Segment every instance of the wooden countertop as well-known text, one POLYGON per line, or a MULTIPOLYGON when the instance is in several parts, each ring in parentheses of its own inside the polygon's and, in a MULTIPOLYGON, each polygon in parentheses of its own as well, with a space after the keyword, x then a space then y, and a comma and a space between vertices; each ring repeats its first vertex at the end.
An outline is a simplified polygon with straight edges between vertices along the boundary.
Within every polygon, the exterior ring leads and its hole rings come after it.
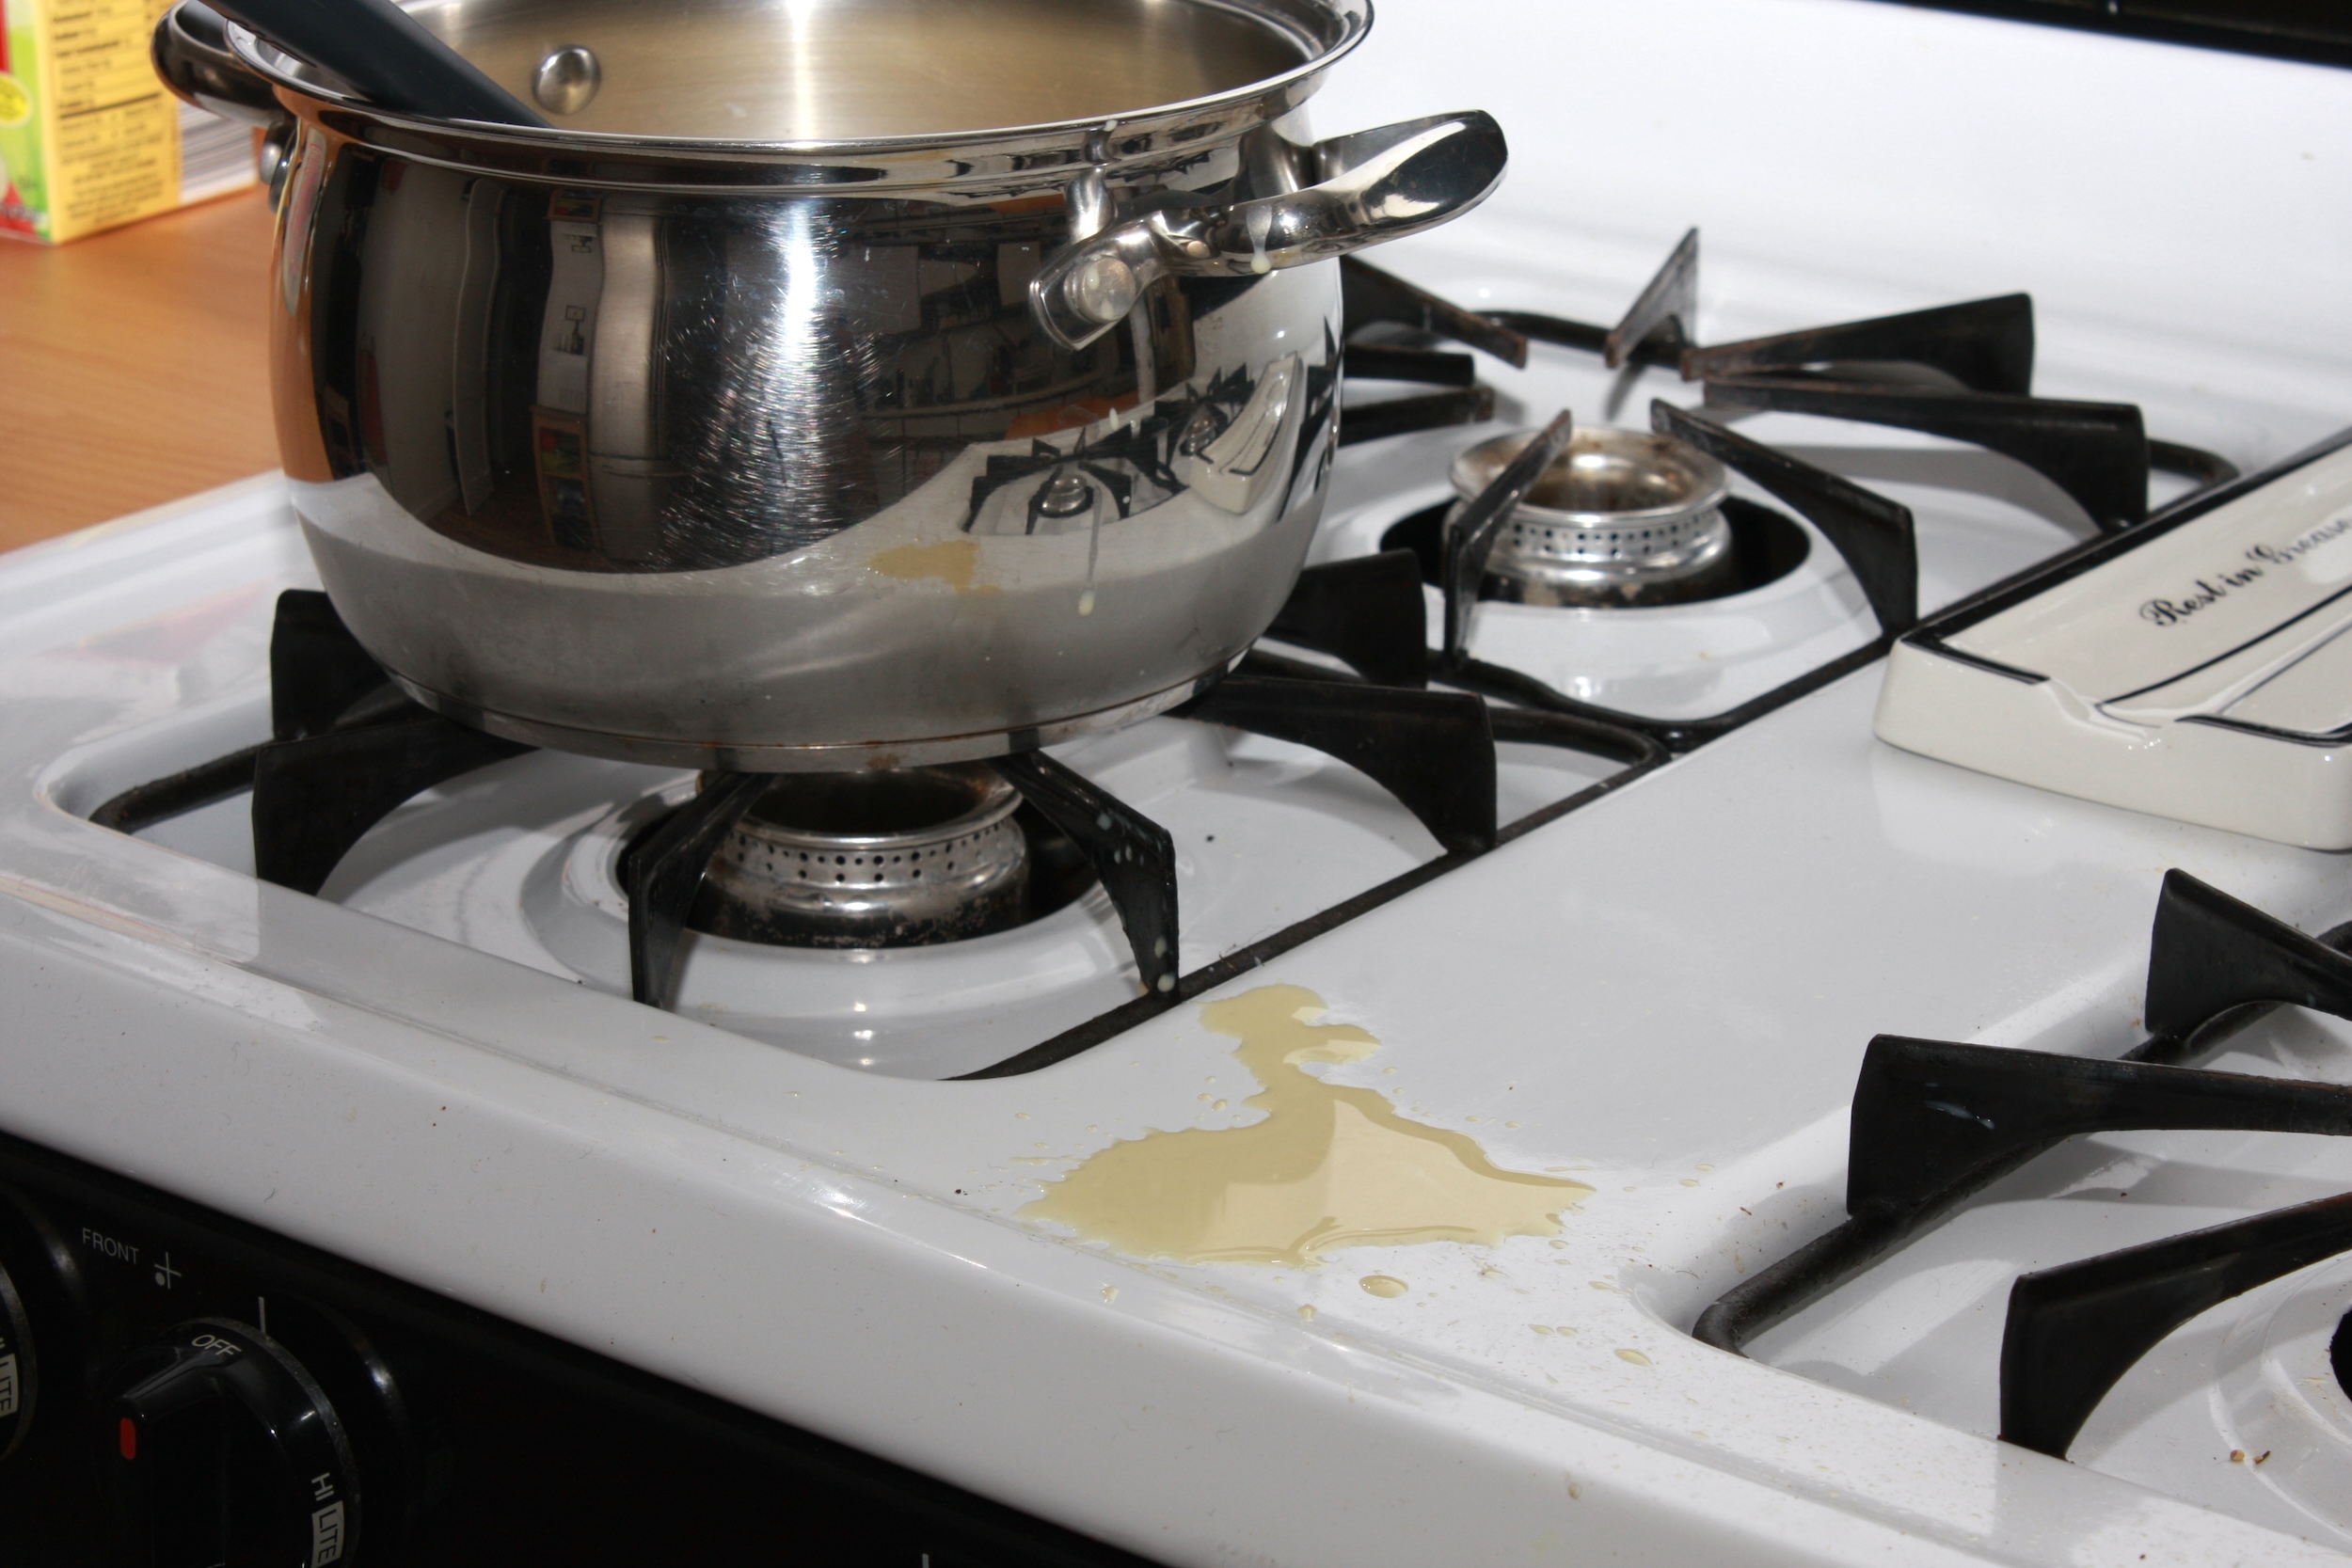
POLYGON ((278 467, 269 400, 264 307, 270 223, 263 197, 257 189, 55 247, 0 240, 0 548, 12 548, 278 467))

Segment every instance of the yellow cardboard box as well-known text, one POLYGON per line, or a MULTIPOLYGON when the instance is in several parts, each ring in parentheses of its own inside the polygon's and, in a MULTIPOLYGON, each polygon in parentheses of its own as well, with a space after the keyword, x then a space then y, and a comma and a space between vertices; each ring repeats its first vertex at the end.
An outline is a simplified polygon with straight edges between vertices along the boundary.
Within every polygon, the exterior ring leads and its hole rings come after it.
POLYGON ((0 0, 0 234, 59 243, 241 188, 254 182, 253 131, 181 103, 164 88, 150 64, 149 39, 172 0, 0 0))

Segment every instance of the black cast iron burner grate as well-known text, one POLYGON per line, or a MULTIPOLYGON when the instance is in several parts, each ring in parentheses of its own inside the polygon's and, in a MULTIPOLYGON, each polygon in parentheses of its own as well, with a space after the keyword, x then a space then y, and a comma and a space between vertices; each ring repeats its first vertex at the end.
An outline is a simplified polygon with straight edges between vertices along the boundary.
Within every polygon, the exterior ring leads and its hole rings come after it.
MULTIPOLYGON (((1416 661, 1398 661, 1393 648, 1424 645, 1424 605, 1410 558, 1382 558, 1308 570, 1282 613, 1287 625, 1325 628, 1339 646, 1351 646, 1345 619, 1381 635, 1360 657, 1390 684, 1257 653, 1177 714, 1318 749, 1373 778, 1430 831, 1443 851, 1429 863, 1189 974, 1180 973, 1178 894, 1172 839, 1157 823, 1041 751, 991 763, 1074 846, 1110 898, 1136 961, 1141 995, 973 1077, 1025 1072, 1075 1053, 1630 781, 1667 759, 1664 749, 1644 736, 1579 718, 1495 708, 1472 693, 1427 689, 1416 661), (1622 763, 1617 773, 1505 827, 1496 820, 1497 740, 1579 750, 1622 763)), ((273 739, 117 795, 92 814, 95 824, 131 833, 249 789, 256 871, 261 879, 314 895, 368 831, 421 791, 531 750, 432 713, 405 698, 346 630, 324 594, 292 589, 279 596, 271 647, 273 739)), ((695 797, 651 826, 627 849, 620 875, 628 897, 632 999, 660 1006, 670 1002, 688 921, 716 847, 765 790, 767 775, 707 773, 695 797)))
MULTIPOLYGON (((1612 369, 1669 368, 1703 385, 1706 413, 1654 400, 1651 428, 1705 451, 1812 522, 1852 569, 1879 627, 1872 640, 1733 708, 1707 717, 1669 721, 1580 701, 1528 674, 1476 659, 1468 653, 1469 624, 1488 555, 1509 512, 1544 467, 1540 458, 1512 467, 1468 506, 1449 539, 1441 534, 1442 506, 1391 529, 1390 541, 1412 544, 1448 609, 1444 635, 1437 650, 1376 649, 1371 634, 1330 609, 1315 626, 1279 625, 1272 635, 1368 670, 1367 659, 1391 671, 1422 657, 1424 677, 1512 703, 1643 733, 1677 753, 1707 743, 1884 656, 1894 640, 1918 625, 1916 533, 1909 509, 1853 482, 1736 433, 1710 413, 1798 412, 1893 426, 1972 442, 2032 467, 2077 502, 2103 534, 2145 524, 2152 469, 2188 476, 2199 487, 2166 509, 2169 515, 2238 475, 2233 464, 2204 450, 2148 438, 2135 405, 2037 398, 2031 390, 2036 339, 2031 296, 2019 293, 1710 346, 1696 343, 1699 231, 1688 231, 1620 321, 1609 327, 1531 311, 1470 312, 1354 258, 1343 264, 1346 353, 1386 366, 1399 345, 1359 341, 1361 329, 1395 326, 1464 343, 1524 367, 1530 340, 1598 354, 1612 369)), ((1725 511, 1791 525, 1770 508, 1733 497, 1725 511)), ((1555 450, 1568 439, 1565 413, 1535 445, 1555 450)))
MULTIPOLYGON (((1693 1337, 1734 1354, 1949 1215, 1969 1197, 2071 1136, 2107 1131, 2196 1130, 2352 1134, 2352 1086, 2226 1073, 2181 1065, 2209 1053, 2276 1004, 2295 1005, 2352 1020, 2352 922, 2313 939, 2176 869, 2165 877, 2153 928, 2144 1012, 2150 1037, 2116 1060, 1879 1036, 1867 1046, 1851 1114, 1847 1221, 1725 1292, 1697 1319, 1693 1337)), ((2012 1286, 1999 1370, 2001 1438, 2060 1458, 2114 1383, 2170 1332, 2221 1301, 2352 1248, 2352 1195, 2345 1194, 2019 1276, 2012 1286)))

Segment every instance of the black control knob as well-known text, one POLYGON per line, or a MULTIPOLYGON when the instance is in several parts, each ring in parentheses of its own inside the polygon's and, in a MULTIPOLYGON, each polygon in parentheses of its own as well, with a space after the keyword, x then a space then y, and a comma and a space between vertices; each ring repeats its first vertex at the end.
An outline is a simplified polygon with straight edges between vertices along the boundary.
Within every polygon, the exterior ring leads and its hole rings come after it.
POLYGON ((122 1390, 103 1408, 105 1451, 123 1560, 141 1568, 322 1568, 353 1563, 360 1533, 360 1495, 351 1442, 331 1401, 301 1363, 256 1327, 221 1319, 200 1319, 181 1325, 127 1363, 116 1383, 122 1390))
POLYGON ((25 1467, 45 1465, 42 1450, 53 1449, 78 1430, 73 1412, 83 1362, 80 1280, 54 1230, 14 1193, 0 1188, 0 1462, 7 1462, 15 1485, 44 1485, 22 1479, 25 1467))
POLYGON ((6 1460, 21 1446, 31 1427, 38 1390, 39 1364, 29 1314, 16 1285, 6 1267, 0 1265, 0 1460, 6 1460))

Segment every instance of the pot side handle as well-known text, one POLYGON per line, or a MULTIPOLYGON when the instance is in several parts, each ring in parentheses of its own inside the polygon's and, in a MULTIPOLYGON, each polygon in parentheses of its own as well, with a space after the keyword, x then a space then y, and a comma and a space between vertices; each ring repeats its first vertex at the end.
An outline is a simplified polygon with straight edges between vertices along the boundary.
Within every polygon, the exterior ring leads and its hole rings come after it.
POLYGON ((151 40, 151 57, 155 72, 167 88, 183 101, 226 119, 262 127, 268 132, 257 155, 257 168, 274 206, 282 191, 288 153, 297 121, 280 102, 270 83, 240 61, 229 46, 222 18, 199 0, 183 0, 164 13, 151 40))
POLYGON ((185 0, 166 12, 152 36, 151 54, 156 73, 168 89, 183 100, 223 118, 272 128, 293 119, 267 81, 238 59, 229 47, 222 17, 197 0, 185 0))
POLYGON ((1475 207, 1500 183, 1508 155, 1500 126, 1485 112, 1470 111, 1422 119, 1320 142, 1301 154, 1304 166, 1318 172, 1318 182, 1299 190, 1213 209, 1157 213, 1099 232, 1054 256, 1034 277, 1030 289, 1031 312, 1049 338, 1071 349, 1083 348, 1122 320, 1151 284, 1168 275, 1246 277, 1328 259, 1435 228, 1475 207))

